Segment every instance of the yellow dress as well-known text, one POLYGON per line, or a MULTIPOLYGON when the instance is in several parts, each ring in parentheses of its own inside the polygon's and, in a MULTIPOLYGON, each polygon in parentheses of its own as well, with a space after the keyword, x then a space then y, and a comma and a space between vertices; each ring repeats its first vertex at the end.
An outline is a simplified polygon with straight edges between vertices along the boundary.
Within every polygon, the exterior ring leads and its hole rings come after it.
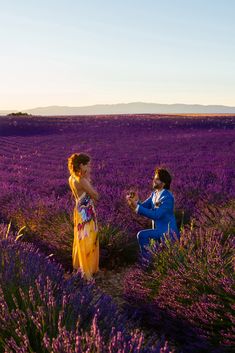
POLYGON ((74 269, 80 269, 83 275, 87 279, 91 279, 93 273, 99 272, 99 248, 98 229, 97 216, 95 210, 93 201, 88 193, 84 192, 79 198, 76 187, 74 185, 74 181, 79 180, 79 178, 71 175, 69 179, 69 182, 72 192, 75 197, 75 204, 73 217, 74 221, 74 236, 72 252, 72 263, 74 269))

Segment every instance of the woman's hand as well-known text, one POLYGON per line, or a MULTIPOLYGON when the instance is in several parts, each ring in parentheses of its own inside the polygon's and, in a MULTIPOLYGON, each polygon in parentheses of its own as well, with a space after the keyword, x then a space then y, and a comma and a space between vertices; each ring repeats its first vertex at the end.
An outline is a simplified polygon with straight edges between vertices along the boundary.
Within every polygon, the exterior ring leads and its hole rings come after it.
POLYGON ((94 187, 92 185, 88 179, 89 178, 83 177, 80 181, 80 185, 83 189, 85 191, 89 194, 92 199, 98 201, 100 197, 98 193, 94 187))
POLYGON ((91 177, 90 172, 86 171, 81 175, 88 180, 90 183, 91 181, 91 177))

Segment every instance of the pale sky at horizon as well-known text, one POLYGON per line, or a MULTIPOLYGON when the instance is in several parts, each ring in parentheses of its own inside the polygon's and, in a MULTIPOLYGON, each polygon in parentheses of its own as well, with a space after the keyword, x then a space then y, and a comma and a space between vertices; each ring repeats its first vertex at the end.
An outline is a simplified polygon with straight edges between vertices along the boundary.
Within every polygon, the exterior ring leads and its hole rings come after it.
POLYGON ((141 0, 83 0, 30 0, 0 0, 0 110, 15 109, 19 110, 52 105, 71 106, 83 106, 97 104, 110 104, 135 102, 139 101, 166 104, 182 103, 189 104, 217 104, 235 106, 235 1, 231 0, 141 0))

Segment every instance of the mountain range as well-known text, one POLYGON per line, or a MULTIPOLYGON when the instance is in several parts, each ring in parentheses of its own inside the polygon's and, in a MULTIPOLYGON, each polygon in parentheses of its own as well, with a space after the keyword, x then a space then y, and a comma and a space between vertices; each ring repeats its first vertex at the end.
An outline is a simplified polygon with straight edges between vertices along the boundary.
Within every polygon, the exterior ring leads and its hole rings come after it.
MULTIPOLYGON (((211 105, 189 104, 163 104, 153 103, 135 102, 130 103, 108 104, 99 104, 87 106, 74 107, 66 106, 55 106, 39 107, 31 109, 25 109, 19 111, 33 115, 43 115, 47 116, 58 115, 92 115, 115 114, 143 114, 147 113, 156 114, 235 114, 235 107, 220 105, 211 105)), ((0 115, 6 115, 10 113, 19 112, 18 110, 0 110, 0 115)))

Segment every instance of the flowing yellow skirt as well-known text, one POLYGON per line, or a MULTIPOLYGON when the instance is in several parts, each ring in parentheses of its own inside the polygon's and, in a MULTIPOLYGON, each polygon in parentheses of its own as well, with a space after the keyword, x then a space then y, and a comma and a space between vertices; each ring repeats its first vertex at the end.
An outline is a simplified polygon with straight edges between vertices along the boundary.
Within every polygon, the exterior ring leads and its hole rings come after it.
POLYGON ((93 274, 99 271, 99 249, 98 228, 96 219, 92 219, 88 222, 82 224, 82 217, 77 208, 75 206, 74 211, 74 236, 72 252, 72 261, 74 269, 80 269, 83 276, 87 279, 91 279, 93 274))

